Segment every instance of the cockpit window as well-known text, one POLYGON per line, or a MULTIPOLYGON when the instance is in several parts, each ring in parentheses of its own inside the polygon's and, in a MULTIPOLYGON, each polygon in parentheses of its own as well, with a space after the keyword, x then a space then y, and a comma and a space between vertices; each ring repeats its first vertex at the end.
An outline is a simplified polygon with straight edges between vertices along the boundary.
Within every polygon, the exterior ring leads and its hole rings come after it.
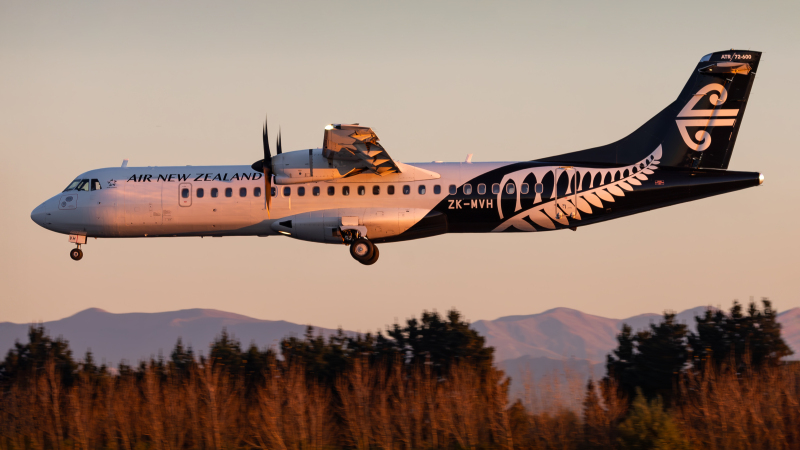
POLYGON ((91 182, 91 190, 93 191, 97 190, 101 190, 101 184, 98 179, 92 179, 91 182))
POLYGON ((90 180, 88 179, 82 179, 80 183, 78 185, 76 189, 78 191, 89 191, 90 189, 90 180))
POLYGON ((68 185, 68 186, 63 192, 74 190, 81 181, 81 179, 76 179, 68 185))

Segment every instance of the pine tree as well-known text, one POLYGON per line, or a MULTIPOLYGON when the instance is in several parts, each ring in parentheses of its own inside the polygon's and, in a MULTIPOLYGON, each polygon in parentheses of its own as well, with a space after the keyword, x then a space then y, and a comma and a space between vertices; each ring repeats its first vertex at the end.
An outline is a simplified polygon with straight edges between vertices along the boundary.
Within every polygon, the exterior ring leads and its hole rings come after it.
POLYGON ((741 371, 747 363, 757 368, 766 364, 774 364, 793 353, 782 339, 780 333, 780 325, 776 320, 776 313, 772 308, 769 299, 763 299, 763 312, 751 301, 745 316, 742 306, 735 300, 729 314, 720 311, 707 310, 703 316, 695 318, 698 332, 689 334, 688 341, 692 351, 692 361, 696 369, 703 370, 710 364, 717 369, 723 369, 731 363, 737 371, 741 371))
POLYGON ((638 385, 638 380, 633 369, 635 342, 631 327, 627 324, 623 324, 621 331, 617 336, 618 346, 611 354, 607 355, 607 373, 604 383, 615 382, 620 388, 629 398, 633 398, 635 389, 638 385))
POLYGON ((28 344, 22 344, 17 341, 13 348, 9 350, 5 359, 0 365, 0 381, 8 382, 15 379, 22 380, 32 380, 34 373, 40 373, 50 359, 55 362, 56 368, 66 386, 71 386, 74 380, 74 375, 79 367, 72 357, 72 352, 69 348, 68 341, 60 337, 53 339, 48 336, 42 324, 37 326, 33 325, 28 330, 28 344))
POLYGON ((638 384, 646 397, 651 399, 660 396, 669 402, 672 396, 672 389, 679 375, 684 369, 689 358, 689 354, 686 339, 687 332, 686 325, 675 323, 675 313, 665 313, 663 321, 657 325, 651 323, 650 330, 638 332, 635 338, 637 352, 634 357, 633 369, 636 373, 638 384))

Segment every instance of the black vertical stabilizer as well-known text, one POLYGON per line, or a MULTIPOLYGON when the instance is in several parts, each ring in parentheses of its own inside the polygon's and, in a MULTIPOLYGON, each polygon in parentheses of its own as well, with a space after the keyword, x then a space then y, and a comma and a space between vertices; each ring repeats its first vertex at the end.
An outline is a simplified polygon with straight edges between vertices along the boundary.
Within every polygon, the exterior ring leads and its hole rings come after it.
POLYGON ((542 159, 547 162, 584 163, 633 164, 645 158, 660 145, 662 146, 662 166, 727 169, 762 52, 730 50, 710 54, 703 57, 697 65, 685 86, 676 100, 627 137, 608 145, 542 159))

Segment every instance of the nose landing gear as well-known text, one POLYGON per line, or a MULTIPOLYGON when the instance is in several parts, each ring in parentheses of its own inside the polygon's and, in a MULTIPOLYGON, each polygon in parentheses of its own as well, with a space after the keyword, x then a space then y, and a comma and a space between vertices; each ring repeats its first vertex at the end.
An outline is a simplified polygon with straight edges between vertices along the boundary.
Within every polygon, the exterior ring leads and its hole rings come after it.
POLYGON ((70 256, 72 260, 78 261, 82 259, 83 255, 81 248, 81 244, 86 244, 87 236, 83 235, 79 235, 71 234, 69 237, 69 242, 76 244, 76 248, 70 251, 70 256))
POLYGON ((76 261, 81 260, 83 256, 83 253, 81 249, 79 244, 78 247, 70 251, 70 258, 76 261))

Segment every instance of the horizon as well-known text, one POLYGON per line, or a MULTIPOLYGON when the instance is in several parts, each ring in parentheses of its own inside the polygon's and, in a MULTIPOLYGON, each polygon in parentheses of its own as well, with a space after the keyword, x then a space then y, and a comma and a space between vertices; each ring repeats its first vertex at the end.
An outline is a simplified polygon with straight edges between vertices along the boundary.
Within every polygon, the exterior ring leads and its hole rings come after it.
MULTIPOLYGON (((40 320, 23 322, 2 321, 0 324, 5 323, 17 325, 31 325, 42 323, 60 321, 90 311, 97 311, 103 313, 116 315, 133 314, 157 314, 190 311, 211 311, 234 315, 256 320, 274 322, 291 322, 285 319, 275 318, 262 318, 236 312, 213 308, 186 308, 173 310, 155 311, 136 311, 114 312, 98 307, 89 307, 63 317, 45 321, 40 320)), ((523 314, 514 314, 487 319, 464 319, 472 323, 479 321, 494 321, 511 318, 521 318, 544 314, 557 310, 566 310, 578 312, 585 315, 620 321, 641 316, 653 315, 662 317, 666 313, 673 313, 678 314, 702 308, 720 309, 726 311, 731 307, 707 305, 701 305, 680 310, 666 310, 660 313, 656 312, 647 312, 636 314, 622 318, 610 317, 589 313, 573 308, 559 306, 535 313, 523 314)), ((776 316, 799 309, 800 307, 794 307, 784 310, 778 310, 776 316)), ((446 313, 449 309, 443 312, 435 309, 424 309, 423 312, 436 312, 440 314, 446 313)), ((307 325, 320 328, 331 328, 335 329, 341 327, 326 327, 303 323, 296 323, 302 325, 307 325)), ((407 317, 406 319, 415 318, 420 314, 407 317)), ((749 302, 740 302, 745 307, 749 302)), ((754 300, 758 306, 760 300, 754 300)), ((361 331, 349 330, 357 333, 361 331)))

